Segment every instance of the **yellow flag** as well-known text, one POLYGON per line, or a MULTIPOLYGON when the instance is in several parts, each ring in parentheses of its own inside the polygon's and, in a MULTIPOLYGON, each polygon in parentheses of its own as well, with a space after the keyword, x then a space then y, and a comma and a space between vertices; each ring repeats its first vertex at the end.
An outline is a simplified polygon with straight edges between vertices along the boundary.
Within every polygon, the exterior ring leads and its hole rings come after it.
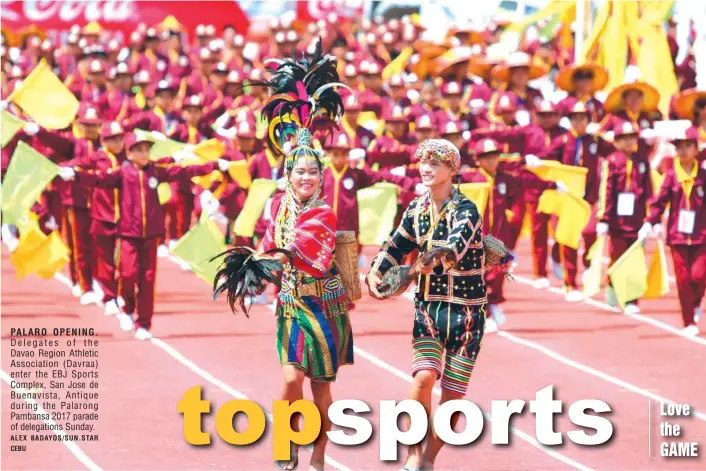
POLYGON ((563 200, 558 218, 557 226, 554 236, 556 241, 560 244, 578 250, 582 237, 582 233, 590 220, 591 212, 591 207, 586 201, 568 194, 559 194, 563 200))
POLYGON ((222 157, 225 152, 225 143, 215 138, 201 142, 194 147, 194 154, 203 159, 204 163, 216 160, 222 157))
POLYGON ((403 48, 399 55, 384 68, 382 72, 382 79, 385 81, 389 80, 393 75, 401 74, 404 70, 409 60, 414 53, 414 49, 408 46, 403 48))
POLYGON ((644 239, 639 239, 606 271, 609 276, 619 304, 624 308, 627 303, 631 301, 636 300, 643 296, 647 289, 647 272, 646 259, 642 243, 644 239))
POLYGON ((587 257, 591 264, 586 273, 583 285, 583 294, 587 297, 593 296, 599 293, 601 285, 603 269, 603 257, 606 235, 601 235, 596 240, 596 241, 590 249, 587 257))
POLYGON ((48 237, 41 249, 36 255, 38 263, 36 274, 41 278, 46 279, 50 279, 66 265, 69 261, 69 251, 61 237, 57 231, 53 231, 48 237))
POLYGON ((16 269, 16 276, 20 281, 30 274, 36 274, 45 279, 49 279, 69 261, 69 251, 56 230, 48 237, 35 224, 25 226, 16 249, 11 255, 10 259, 16 269))
POLYGON ((22 120, 13 115, 5 110, 2 109, 0 126, 1 138, 0 147, 5 147, 10 142, 17 132, 23 128, 26 123, 22 120))
POLYGON ((50 160, 23 142, 19 142, 12 157, 2 185, 2 208, 4 223, 16 225, 25 213, 29 211, 45 188, 58 174, 59 167, 50 160))
POLYGON ((248 162, 245 160, 241 160, 239 161, 235 161, 231 163, 228 169, 229 174, 238 184, 241 188, 246 189, 250 188, 252 181, 251 175, 250 175, 248 162))
POLYGON ((212 284, 221 261, 219 260, 209 261, 214 257, 223 252, 226 248, 223 235, 214 221, 210 219, 204 210, 197 224, 186 233, 176 244, 172 251, 174 255, 187 263, 195 274, 210 284, 212 284))
POLYGON ((261 216, 268 200, 277 189, 277 182, 269 179, 255 179, 252 184, 242 210, 234 223, 234 232, 236 236, 250 237, 254 237, 254 230, 257 222, 261 216))
POLYGON ((644 297, 650 299, 660 298, 669 292, 669 277, 667 267, 664 243, 658 239, 658 245, 657 249, 652 257, 648 271, 647 278, 647 288, 644 297))
POLYGON ((565 193, 561 193, 555 190, 546 190, 541 194, 538 204, 538 212, 557 215, 558 219, 557 226, 554 235, 555 240, 560 244, 578 250, 582 236, 583 231, 589 222, 591 213, 591 207, 586 201, 571 194, 565 193))
POLYGON ((491 188, 491 184, 486 182, 487 183, 464 183, 460 184, 460 192, 475 203, 481 216, 484 216, 491 188))
POLYGON ((38 125, 47 129, 63 129, 69 126, 74 119, 79 109, 79 102, 71 92, 53 72, 43 58, 40 62, 21 84, 8 98, 8 101, 12 101, 22 108, 38 125))
POLYGON ((362 245, 380 245, 388 239, 391 232, 395 229, 394 225, 394 221, 397 211, 397 189, 396 185, 389 183, 379 183, 370 187, 357 191, 357 195, 359 211, 359 243, 362 245))
POLYGON ((562 164, 555 161, 544 161, 542 166, 534 168, 527 168, 542 179, 555 182, 560 181, 564 182, 567 186, 570 193, 580 198, 584 196, 586 184, 587 168, 562 164))

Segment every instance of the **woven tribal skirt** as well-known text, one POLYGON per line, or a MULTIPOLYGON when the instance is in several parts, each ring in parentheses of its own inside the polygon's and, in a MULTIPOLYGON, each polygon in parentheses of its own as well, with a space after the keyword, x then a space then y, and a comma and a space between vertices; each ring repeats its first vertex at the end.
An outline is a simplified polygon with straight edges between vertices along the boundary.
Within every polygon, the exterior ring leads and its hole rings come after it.
POLYGON ((316 381, 335 381, 339 368, 344 365, 352 365, 354 360, 353 347, 353 335, 348 312, 337 312, 331 315, 320 297, 304 296, 297 298, 280 295, 277 310, 277 347, 281 365, 293 365, 304 371, 307 377, 316 381))

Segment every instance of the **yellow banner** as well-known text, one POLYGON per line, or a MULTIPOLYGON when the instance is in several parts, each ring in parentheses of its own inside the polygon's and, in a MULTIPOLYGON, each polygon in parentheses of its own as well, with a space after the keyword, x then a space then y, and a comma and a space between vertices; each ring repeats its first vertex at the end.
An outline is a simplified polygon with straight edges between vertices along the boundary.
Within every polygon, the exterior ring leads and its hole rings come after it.
POLYGON ((254 230, 257 222, 261 216, 268 200, 277 189, 277 182, 269 179, 255 179, 249 191, 243 208, 234 223, 234 231, 236 236, 250 237, 254 237, 254 230))
POLYGON ((638 239, 613 265, 607 272, 609 276, 618 301, 623 309, 628 302, 638 299, 643 296, 647 289, 647 273, 646 260, 644 250, 642 243, 643 239, 638 239))
POLYGON ((397 211, 397 189, 396 185, 389 183, 380 183, 358 191, 357 194, 359 210, 359 243, 362 245, 381 245, 387 240, 394 229, 394 222, 397 211))
POLYGON ((601 287, 603 268, 603 256, 606 236, 601 234, 597 239, 593 246, 589 249, 589 253, 587 257, 591 262, 590 267, 587 271, 585 277, 583 284, 583 294, 587 297, 593 296, 599 293, 601 287))
POLYGON ((528 168, 528 170, 534 173, 542 179, 555 182, 560 181, 564 182, 568 188, 569 192, 573 195, 579 198, 583 198, 585 191, 586 184, 587 168, 562 164, 555 161, 544 161, 542 166, 534 168, 528 168))
POLYGON ((4 223, 16 225, 31 208, 48 184, 58 175, 59 167, 50 160, 23 142, 19 142, 11 159, 1 190, 3 219, 4 223))
POLYGON ((485 211, 490 193, 491 187, 490 183, 464 183, 460 184, 460 192, 475 203, 482 218, 485 214, 485 211))
POLYGON ((8 98, 8 101, 12 101, 22 108, 38 125, 47 129, 63 129, 71 125, 79 109, 79 102, 71 92, 53 72, 43 58, 40 62, 21 84, 8 98))
POLYGON ((212 284, 221 261, 219 260, 209 261, 214 257, 226 250, 226 246, 224 240, 224 236, 214 221, 210 219, 204 210, 197 224, 186 233, 176 244, 172 250, 174 255, 187 263, 195 274, 211 285, 212 284))
POLYGON ((34 274, 44 279, 51 279, 69 260, 69 251, 56 230, 47 237, 35 224, 26 226, 21 234, 18 246, 9 258, 16 269, 16 278, 20 281, 29 275, 34 274))
POLYGON ((663 241, 659 239, 657 241, 658 246, 651 260, 647 276, 647 287, 643 298, 654 299, 662 297, 670 291, 666 255, 663 241))
POLYGON ((1 117, 0 128, 1 138, 0 147, 5 147, 10 142, 17 132, 21 130, 26 123, 5 110, 2 110, 1 117))

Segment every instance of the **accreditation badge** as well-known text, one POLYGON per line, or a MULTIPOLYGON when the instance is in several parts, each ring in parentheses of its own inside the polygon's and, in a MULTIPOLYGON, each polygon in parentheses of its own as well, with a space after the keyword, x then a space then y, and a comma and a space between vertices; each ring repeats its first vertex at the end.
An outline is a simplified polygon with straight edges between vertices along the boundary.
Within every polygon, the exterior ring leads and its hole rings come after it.
POLYGON ((350 190, 353 189, 355 181, 350 177, 343 180, 343 185, 346 190, 350 190))
POLYGON ((635 194, 631 192, 624 192, 618 194, 617 208, 617 216, 631 216, 634 214, 635 200, 635 194))
POLYGON ((650 128, 650 123, 647 119, 643 119, 640 123, 641 128, 650 128))
POLYGON ((695 211, 691 210, 685 210, 683 209, 679 211, 678 222, 678 226, 677 228, 679 232, 689 235, 693 234, 694 227, 695 223, 695 211))
POLYGON ((640 174, 644 174, 646 171, 646 164, 644 162, 640 162, 639 167, 639 172, 640 174))
POLYGON ((504 183, 499 183, 498 186, 498 193, 501 195, 505 195, 506 193, 506 184, 504 183))
POLYGON ((704 190, 703 186, 699 186, 696 188, 697 194, 700 197, 698 198, 703 198, 704 196, 704 190))
POLYGON ((365 136, 361 138, 361 143, 363 147, 367 148, 370 142, 370 141, 369 137, 365 136))
POLYGON ((156 189, 158 185, 158 181, 156 177, 153 176, 148 179, 148 186, 152 189, 156 189))
POLYGON ((597 151, 597 143, 594 142, 589 146, 589 150, 592 155, 596 155, 597 151))

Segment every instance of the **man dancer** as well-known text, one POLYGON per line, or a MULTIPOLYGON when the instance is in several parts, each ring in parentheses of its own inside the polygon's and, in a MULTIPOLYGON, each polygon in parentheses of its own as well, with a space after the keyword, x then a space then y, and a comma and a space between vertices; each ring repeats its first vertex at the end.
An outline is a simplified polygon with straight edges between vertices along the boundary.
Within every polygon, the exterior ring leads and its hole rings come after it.
MULTIPOLYGON (((441 379, 442 394, 440 403, 463 398, 479 353, 484 332, 487 303, 486 286, 483 275, 484 258, 482 218, 475 204, 453 187, 452 178, 458 174, 460 166, 460 152, 450 141, 433 139, 421 143, 416 153, 423 184, 429 189, 427 193, 413 200, 405 212, 399 226, 374 260, 366 280, 369 290, 374 297, 380 298, 381 277, 391 267, 399 265, 406 255, 418 248, 420 256, 434 249, 442 249, 441 262, 423 267, 416 289, 413 341, 414 360, 412 369, 414 381, 408 397, 422 403, 430 415, 432 391, 436 380, 441 379), (446 350, 445 364, 442 371, 442 350, 446 350)), ((421 445, 411 446, 404 469, 413 470, 431 468, 443 444, 433 429, 423 451, 421 445)), ((458 418, 455 414, 450 425, 455 428, 458 418)))

